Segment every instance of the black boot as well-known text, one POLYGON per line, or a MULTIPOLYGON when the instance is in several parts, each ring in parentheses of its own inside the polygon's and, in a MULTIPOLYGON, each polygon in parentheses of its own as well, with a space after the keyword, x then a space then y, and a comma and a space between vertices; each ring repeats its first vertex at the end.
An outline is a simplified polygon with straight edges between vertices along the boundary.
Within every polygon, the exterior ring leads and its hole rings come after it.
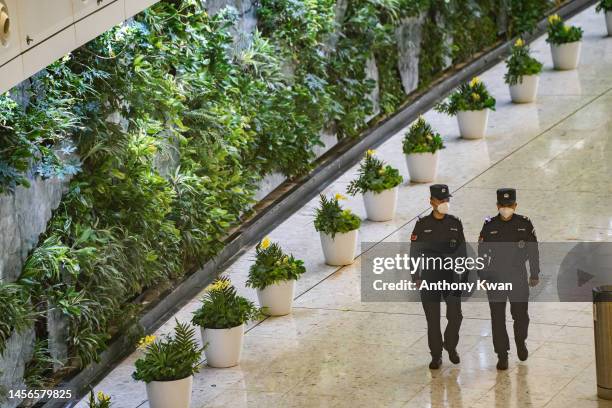
POLYGON ((524 361, 528 359, 528 355, 529 355, 527 347, 525 343, 526 342, 516 343, 517 349, 517 354, 520 361, 524 361))
POLYGON ((508 368, 508 355, 500 355, 502 354, 498 355, 498 361, 497 366, 496 366, 498 370, 507 370, 508 368))
POLYGON ((449 360, 454 364, 459 364, 460 362, 460 358, 455 348, 452 350, 448 350, 448 352, 449 360))
POLYGON ((441 367, 442 363, 442 358, 440 357, 432 357, 432 359, 429 365, 429 369, 438 369, 441 367))

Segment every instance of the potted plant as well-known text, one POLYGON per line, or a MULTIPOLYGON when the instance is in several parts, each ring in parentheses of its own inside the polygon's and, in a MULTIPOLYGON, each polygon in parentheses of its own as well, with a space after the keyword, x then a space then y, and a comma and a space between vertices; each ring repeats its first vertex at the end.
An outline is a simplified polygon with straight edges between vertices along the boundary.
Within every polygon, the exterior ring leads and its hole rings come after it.
POLYGON ((474 77, 470 82, 462 85, 454 92, 449 96, 448 100, 437 105, 435 109, 439 112, 457 116, 461 136, 466 139, 479 139, 485 136, 488 120, 489 110, 495 110, 495 106, 496 100, 488 92, 485 85, 478 77, 474 77))
POLYGON ((436 177, 439 154, 439 150, 444 148, 443 142, 439 133, 435 132, 421 115, 416 122, 410 127, 403 140, 403 149, 411 181, 419 183, 425 183, 433 181, 436 177))
POLYGON ((195 312, 192 320, 193 324, 200 327, 204 344, 206 344, 205 355, 209 366, 219 368, 233 367, 239 363, 242 350, 245 323, 260 316, 261 312, 252 302, 243 297, 238 295, 229 278, 225 277, 220 277, 210 286, 201 300, 201 307, 195 312))
POLYGON ((256 288, 260 305, 264 314, 272 316, 288 315, 291 311, 296 281, 306 270, 302 261, 284 253, 280 245, 271 242, 266 236, 256 247, 256 257, 255 262, 250 268, 246 286, 256 288))
POLYGON ((199 371, 203 348, 199 346, 195 337, 195 330, 187 324, 177 322, 173 336, 167 335, 157 339, 153 336, 147 336, 140 341, 139 348, 145 354, 135 362, 136 369, 131 376, 136 380, 145 382, 150 408, 188 408, 190 405, 193 380, 193 375, 199 371))
POLYGON ((579 59, 581 47, 581 41, 583 30, 579 27, 566 25, 561 18, 556 14, 548 17, 548 36, 546 41, 550 44, 554 68, 557 70, 571 70, 577 67, 579 59))
POLYGON ((364 203, 366 211, 367 218, 373 221, 387 221, 393 218, 396 210, 398 193, 398 186, 402 183, 403 179, 398 170, 386 164, 375 156, 375 150, 368 150, 365 155, 365 159, 361 163, 357 179, 353 180, 348 186, 347 193, 354 196, 358 193, 363 194, 364 203))
POLYGON ((111 396, 107 395, 100 391, 95 396, 93 391, 90 392, 88 404, 89 408, 110 408, 112 403, 111 402, 111 396))
POLYGON ((512 102, 517 103, 527 103, 535 101, 539 82, 539 75, 542 70, 542 63, 530 56, 530 49, 521 38, 517 39, 512 48, 510 57, 506 60, 507 72, 504 78, 509 87, 512 102))
POLYGON ((320 237, 324 254, 325 260, 328 265, 346 265, 351 264, 354 260, 356 250, 358 234, 358 229, 361 224, 361 219, 349 210, 340 208, 339 200, 347 199, 340 194, 336 194, 334 198, 330 199, 320 194, 320 206, 316 211, 314 223, 316 231, 320 232, 320 237))
POLYGON ((596 12, 604 11, 608 36, 612 36, 612 0, 600 0, 596 8, 596 12))

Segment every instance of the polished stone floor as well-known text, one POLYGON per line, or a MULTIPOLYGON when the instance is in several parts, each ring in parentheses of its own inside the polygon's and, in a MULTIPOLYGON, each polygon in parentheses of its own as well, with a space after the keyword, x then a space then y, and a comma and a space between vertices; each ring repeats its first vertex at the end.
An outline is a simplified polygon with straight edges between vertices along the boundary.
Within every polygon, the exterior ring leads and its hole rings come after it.
MULTIPOLYGON (((488 304, 471 302, 464 305, 460 344, 461 364, 454 367, 446 358, 441 370, 430 372, 425 322, 420 303, 361 303, 359 258, 353 265, 339 269, 324 265, 319 239, 313 225, 315 198, 269 235, 307 263, 307 274, 298 282, 294 314, 249 325, 241 365, 227 369, 204 368, 195 378, 192 407, 532 407, 612 407, 612 402, 596 399, 592 311, 591 303, 530 303, 529 361, 521 362, 511 353, 509 370, 500 373, 495 369, 496 357, 492 346, 488 304)), ((534 53, 545 65, 536 104, 512 105, 503 78, 506 66, 499 64, 481 76, 497 100, 497 111, 491 114, 487 139, 474 141, 460 140, 455 119, 430 111, 424 116, 444 137, 447 148, 441 152, 438 182, 449 184, 454 195, 451 212, 462 219, 468 241, 476 240, 485 216, 495 213, 495 189, 510 186, 518 188, 518 211, 532 218, 541 242, 580 241, 612 241, 612 38, 605 38, 604 18, 591 8, 571 20, 585 29, 582 60, 578 71, 554 72, 548 47, 542 37, 531 46, 534 53)), ((394 221, 379 223, 365 221, 360 231, 362 242, 407 241, 417 216, 428 210, 428 185, 405 184, 400 187, 399 211, 394 221)), ((145 386, 130 379, 137 353, 129 357, 95 388, 111 394, 117 408, 147 407, 145 386)), ((254 255, 252 248, 226 271, 242 294, 256 301, 255 292, 243 286, 254 255)), ((379 148, 377 153, 407 176, 401 145, 402 131, 379 148)), ((343 192, 356 171, 355 167, 332 184, 325 193, 343 192)), ((199 302, 195 298, 175 316, 187 322, 199 302)), ((344 203, 365 219, 361 197, 354 197, 344 203)), ((173 318, 159 330, 160 334, 172 330, 173 318)))

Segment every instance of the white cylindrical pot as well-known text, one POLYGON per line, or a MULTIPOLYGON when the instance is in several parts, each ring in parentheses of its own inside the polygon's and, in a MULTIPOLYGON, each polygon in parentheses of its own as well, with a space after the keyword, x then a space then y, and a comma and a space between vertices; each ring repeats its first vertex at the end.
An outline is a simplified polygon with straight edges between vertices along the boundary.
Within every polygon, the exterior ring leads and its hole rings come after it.
POLYGON ((575 42, 560 44, 551 44, 551 50, 554 68, 556 70, 574 70, 578 65, 581 48, 581 41, 575 41, 575 42))
POLYGON ((422 183, 427 183, 432 182, 436 178, 439 155, 439 149, 433 153, 428 152, 426 153, 412 153, 406 155, 406 162, 411 182, 422 183))
POLYGON ((608 34, 608 36, 612 36, 612 11, 606 11, 605 14, 606 25, 608 34))
POLYGON ((320 237, 324 254, 326 264, 334 266, 348 265, 353 263, 355 257, 358 235, 358 230, 354 230, 346 233, 336 233, 333 239, 330 235, 320 232, 320 237))
POLYGON ((509 86, 511 99, 513 103, 527 103, 534 102, 536 99, 539 82, 539 75, 523 75, 517 84, 509 86))
POLYGON ((205 352, 207 363, 210 367, 221 368, 233 367, 239 363, 242 350, 242 346, 244 334, 244 324, 232 328, 226 329, 213 329, 207 328, 201 330, 204 345, 206 345, 205 352))
POLYGON ((188 377, 180 380, 170 381, 153 381, 146 384, 146 390, 150 408, 189 408, 190 406, 193 380, 193 376, 188 377))
POLYGON ((489 108, 476 111, 459 111, 457 114, 457 118, 461 137, 467 139, 482 139, 485 135, 488 122, 489 108))
POLYGON ((263 309, 264 314, 271 316, 283 316, 288 314, 291 312, 295 286, 295 280, 285 280, 267 286, 263 289, 257 289, 257 293, 260 305, 263 309))
POLYGON ((397 206, 398 190, 397 186, 390 189, 384 190, 378 193, 370 191, 364 193, 363 196, 367 217, 370 220, 379 222, 392 220, 394 216, 397 206))

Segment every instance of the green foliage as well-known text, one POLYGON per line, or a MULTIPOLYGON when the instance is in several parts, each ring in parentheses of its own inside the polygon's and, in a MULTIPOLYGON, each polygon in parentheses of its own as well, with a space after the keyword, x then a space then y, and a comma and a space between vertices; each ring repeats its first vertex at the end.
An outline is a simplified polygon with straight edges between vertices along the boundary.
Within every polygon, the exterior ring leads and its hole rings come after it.
POLYGON ((580 27, 566 25, 561 18, 556 14, 548 17, 548 36, 546 40, 548 43, 557 45, 579 41, 582 39, 583 31, 580 27))
POLYGON ((509 9, 507 15, 508 20, 507 37, 511 38, 517 35, 533 32, 541 18, 545 15, 545 13, 553 7, 559 1, 547 0, 510 0, 509 5, 509 9))
POLYGON ((403 150, 404 154, 421 153, 434 153, 438 150, 445 148, 440 134, 434 131, 429 123, 428 124, 421 115, 416 122, 411 125, 403 140, 403 150))
POLYGON ((358 193, 373 192, 378 193, 395 187, 402 183, 403 179, 398 170, 389 165, 385 165, 383 161, 377 158, 372 151, 368 151, 360 165, 357 179, 351 181, 347 188, 347 193, 353 195, 358 193))
POLYGON ((257 318, 261 315, 261 310, 256 307, 254 303, 239 295, 227 277, 220 277, 210 287, 201 300, 201 307, 193 315, 192 323, 203 328, 216 329, 227 329, 235 327, 257 318))
POLYGON ((143 346, 144 355, 135 362, 135 370, 132 375, 133 379, 147 383, 154 381, 172 381, 186 378, 198 372, 200 368, 201 356, 204 349, 200 347, 195 337, 195 329, 187 324, 178 322, 177 320, 173 336, 167 335, 150 343, 143 346))
POLYGON ((94 395, 93 389, 89 395, 88 404, 89 408, 110 408, 112 404, 110 396, 105 394, 101 391, 94 395))
POLYGON ((316 210, 314 223, 316 231, 322 232, 329 235, 333 238, 338 233, 345 233, 359 228, 361 224, 361 220, 358 216, 354 214, 348 209, 342 209, 338 201, 345 198, 338 193, 334 198, 329 199, 321 193, 320 198, 320 207, 316 210))
POLYGON ((0 320, 0 356, 5 351, 7 339, 15 332, 22 332, 30 328, 35 321, 36 315, 30 302, 30 296, 25 288, 19 285, 13 284, 7 284, 0 282, 0 316, 2 317, 0 320))
POLYGON ((530 48, 524 43, 522 39, 518 39, 512 47, 510 57, 506 60, 507 72, 504 77, 506 83, 510 85, 514 85, 522 81, 522 77, 525 75, 538 75, 542 70, 543 65, 536 59, 530 56, 530 48))
POLYGON ((596 11, 598 12, 602 11, 607 12, 611 12, 612 10, 612 0, 600 0, 597 5, 596 7, 596 11))
POLYGON ((477 76, 468 83, 463 84, 449 96, 447 101, 437 104, 435 110, 439 112, 454 116, 460 111, 465 111, 489 109, 494 110, 496 101, 488 92, 483 82, 477 76))
POLYGON ((246 286, 258 289, 263 289, 270 285, 283 281, 292 280, 297 280, 302 274, 306 272, 303 261, 294 258, 294 256, 285 254, 278 243, 270 243, 268 238, 266 238, 256 246, 256 258, 254 263, 250 268, 246 286))

